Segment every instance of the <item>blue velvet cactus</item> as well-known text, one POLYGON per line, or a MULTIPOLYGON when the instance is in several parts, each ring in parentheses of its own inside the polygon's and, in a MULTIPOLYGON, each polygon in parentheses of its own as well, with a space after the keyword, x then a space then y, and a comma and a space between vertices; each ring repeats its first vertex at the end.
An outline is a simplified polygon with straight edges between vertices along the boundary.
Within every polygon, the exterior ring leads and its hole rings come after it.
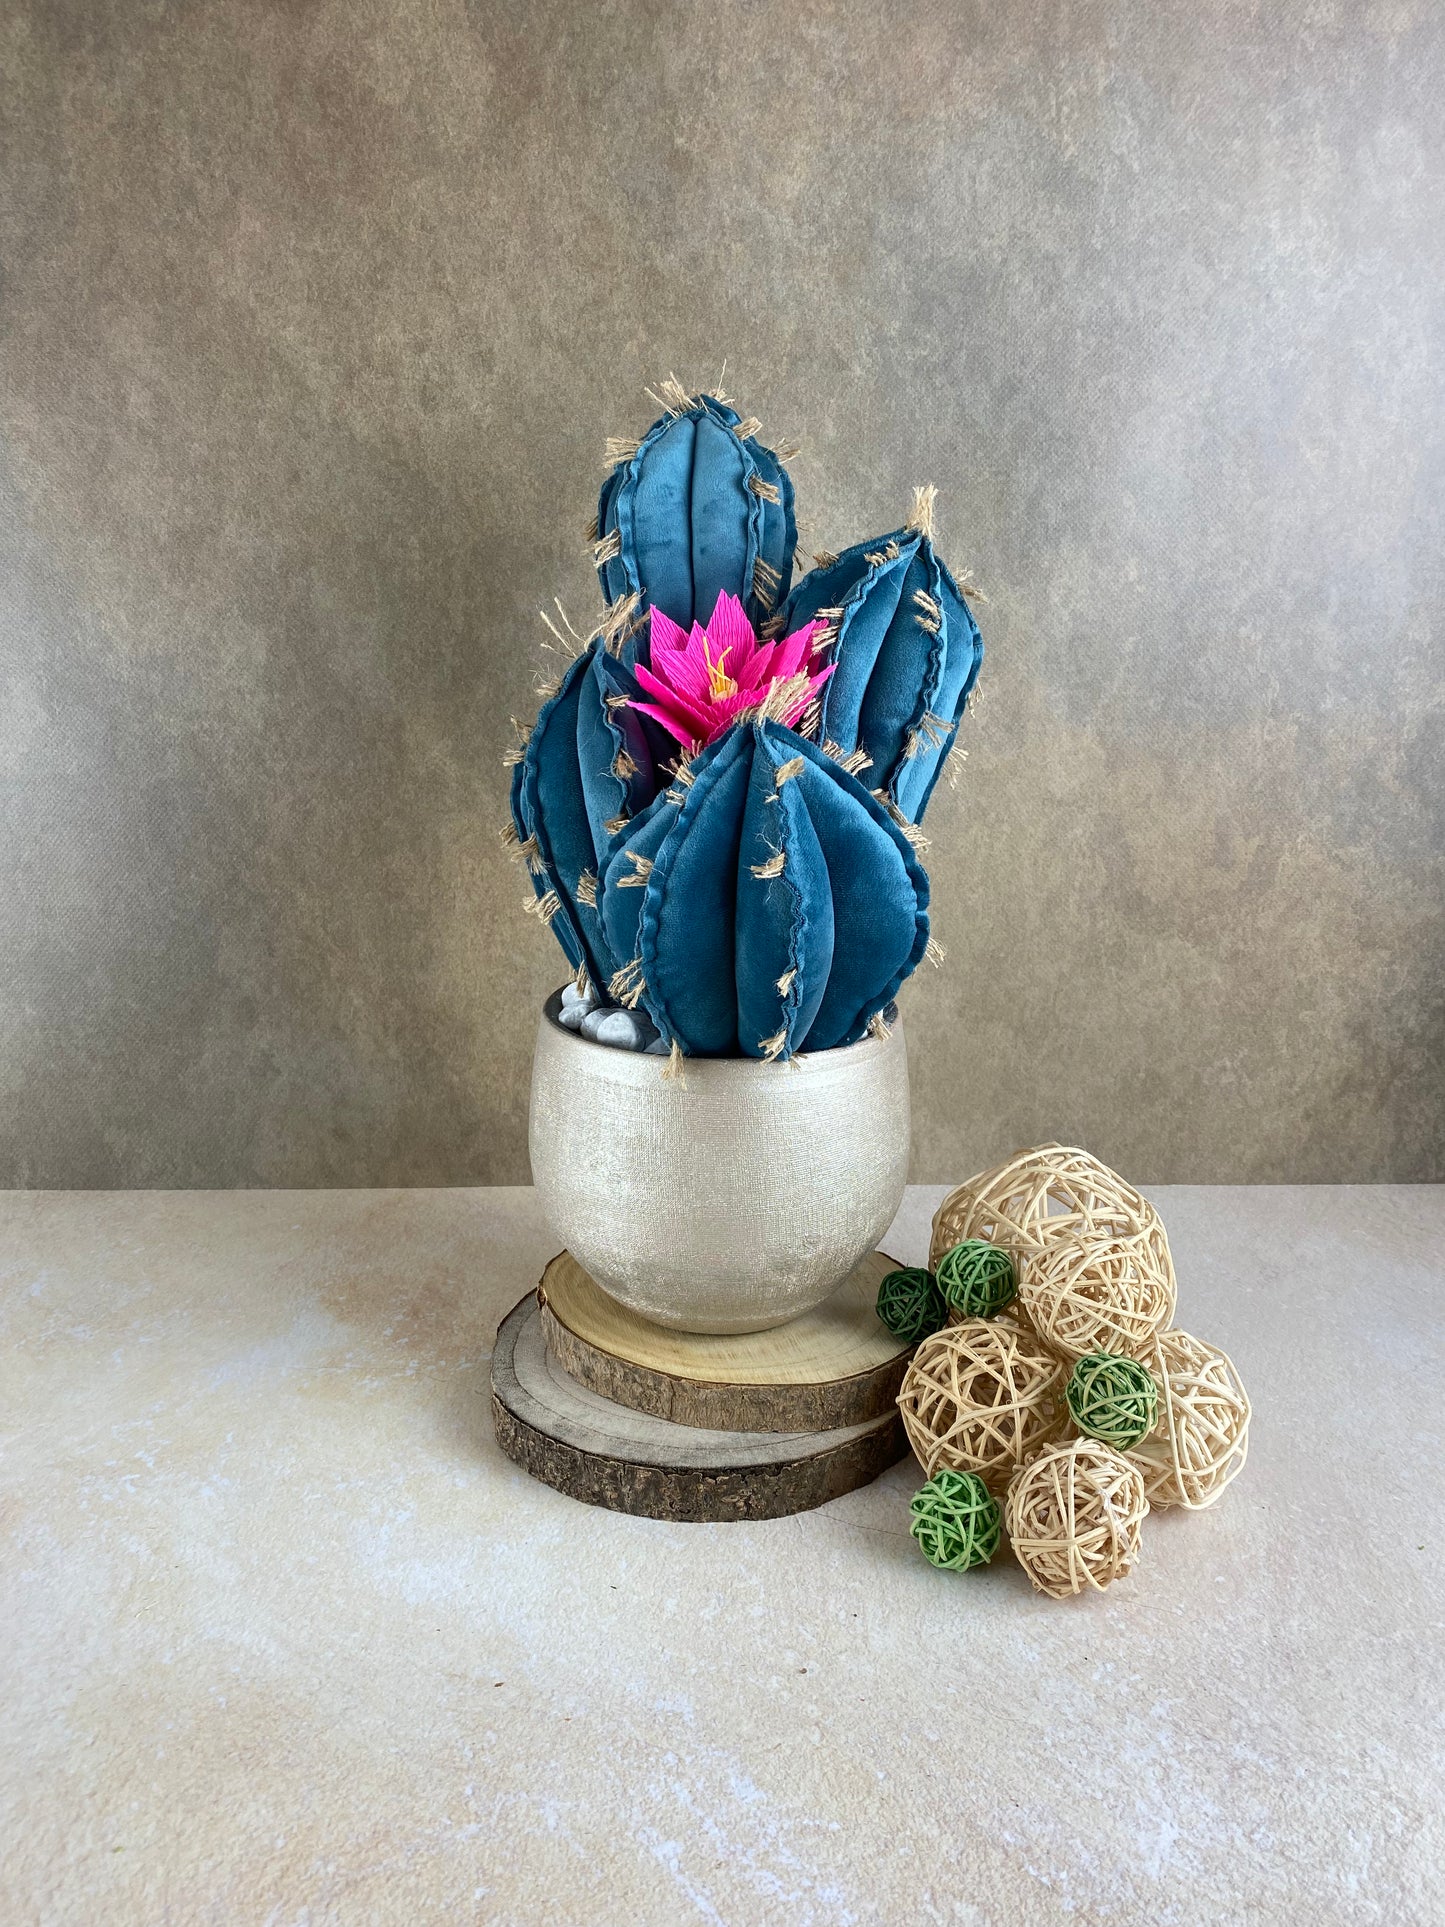
POLYGON ((648 1015, 676 1055, 739 1055, 776 1060, 846 1045, 886 1026, 885 1011, 931 944, 917 824, 937 780, 978 673, 983 645, 961 589, 932 548, 932 490, 918 491, 910 521, 893 535, 824 559, 787 594, 796 535, 792 490, 780 459, 721 397, 687 395, 671 380, 659 397, 666 412, 638 443, 612 444, 594 539, 607 608, 512 751, 510 841, 530 872, 536 912, 550 925, 583 986, 648 1015))
POLYGON ((844 757, 864 753, 871 764, 870 781, 911 823, 920 821, 952 745, 982 661, 983 644, 961 587, 935 552, 932 539, 933 489, 916 490, 913 515, 902 529, 827 559, 797 583, 773 620, 780 633, 815 618, 824 621, 837 669, 822 700, 821 739, 844 757))
POLYGON ((863 785, 816 745, 776 720, 762 718, 733 727, 702 751, 617 838, 605 867, 599 903, 607 948, 623 961, 608 987, 623 1003, 641 1003, 661 1031, 687 1054, 780 1058, 856 1042, 877 1020, 929 946, 928 881, 905 832, 863 785))
POLYGON ((797 538, 792 485, 780 456, 757 439, 757 420, 743 420, 724 398, 703 394, 690 397, 670 378, 657 397, 666 410, 639 441, 609 441, 610 472, 601 489, 593 534, 595 559, 605 601, 626 621, 623 654, 631 660, 645 610, 655 606, 684 627, 709 621, 721 592, 740 598, 756 628, 772 614, 788 590, 797 538))

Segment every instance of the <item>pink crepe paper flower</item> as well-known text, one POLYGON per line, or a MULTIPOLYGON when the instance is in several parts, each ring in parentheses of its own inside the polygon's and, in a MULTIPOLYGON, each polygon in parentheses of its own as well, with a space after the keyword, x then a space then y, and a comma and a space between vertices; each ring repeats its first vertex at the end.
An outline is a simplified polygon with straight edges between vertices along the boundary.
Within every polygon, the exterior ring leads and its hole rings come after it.
POLYGON ((831 664, 814 674, 809 669, 814 633, 824 625, 815 620, 773 644, 759 642, 739 599, 724 590, 705 629, 694 621, 690 635, 655 606, 650 611, 650 667, 636 666, 636 680, 655 702, 632 702, 632 706, 655 719, 691 753, 714 740, 745 715, 762 712, 791 727, 833 671, 831 664))

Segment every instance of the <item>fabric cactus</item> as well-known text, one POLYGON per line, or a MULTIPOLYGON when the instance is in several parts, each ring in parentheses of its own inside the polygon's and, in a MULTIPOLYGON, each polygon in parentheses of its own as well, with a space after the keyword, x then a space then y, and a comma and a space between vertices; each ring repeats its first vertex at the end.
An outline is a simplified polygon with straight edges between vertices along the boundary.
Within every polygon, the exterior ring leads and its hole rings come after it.
POLYGON ((951 746, 982 661, 983 642, 962 590, 934 550, 931 533, 933 490, 916 490, 914 513, 903 529, 824 561, 798 582, 769 626, 780 634, 815 620, 823 624, 822 641, 831 641, 835 672, 822 698, 821 738, 845 756, 862 750, 872 763, 869 779, 911 822, 920 822, 951 746))
POLYGON ((734 727, 708 747, 632 822, 607 859, 599 894, 606 948, 623 962, 608 986, 624 1003, 641 1003, 661 1031, 687 1054, 737 1054, 777 1059, 855 1042, 866 1033, 926 952, 928 881, 905 832, 867 789, 816 745, 769 717, 734 727))
MULTIPOLYGON (((756 628, 766 621, 787 593, 797 538, 792 484, 778 455, 756 438, 757 421, 744 421, 725 399, 704 393, 691 398, 672 380, 660 395, 666 411, 638 442, 610 441, 611 470, 599 494, 593 553, 607 604, 636 617, 656 606, 685 630, 710 619, 722 592, 740 598, 756 628)), ((623 656, 630 663, 636 656, 635 636, 626 637, 623 656)))

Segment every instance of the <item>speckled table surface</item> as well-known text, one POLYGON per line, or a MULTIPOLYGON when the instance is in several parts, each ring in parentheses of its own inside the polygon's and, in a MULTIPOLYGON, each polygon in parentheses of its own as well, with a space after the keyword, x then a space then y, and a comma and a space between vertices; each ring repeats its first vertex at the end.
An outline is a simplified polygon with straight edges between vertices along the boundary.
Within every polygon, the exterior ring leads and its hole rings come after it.
MULTIPOLYGON (((489 1431, 486 1360, 497 1319, 533 1281, 553 1247, 529 1191, 12 1194, 3 1200, 0 1330, 4 1836, 0 1920, 20 1924, 451 1922, 674 1923, 1433 1922, 1445 1918, 1441 1276, 1445 1188, 1182 1190, 1157 1191, 1181 1274, 1180 1322, 1232 1352, 1256 1401, 1250 1465, 1213 1512, 1150 1518, 1137 1572, 1105 1596, 1061 1604, 1035 1596, 1011 1562, 968 1577, 934 1572, 906 1537, 909 1466, 815 1513, 761 1525, 672 1526, 586 1509, 531 1481, 500 1456, 489 1431)), ((888 1245, 903 1260, 921 1255, 935 1191, 912 1192, 888 1245)))

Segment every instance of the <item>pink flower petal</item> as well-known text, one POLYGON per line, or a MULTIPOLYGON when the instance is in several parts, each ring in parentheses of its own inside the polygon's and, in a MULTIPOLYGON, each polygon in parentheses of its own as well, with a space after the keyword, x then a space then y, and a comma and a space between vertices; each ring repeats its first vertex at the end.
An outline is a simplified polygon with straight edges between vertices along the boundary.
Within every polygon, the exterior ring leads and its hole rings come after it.
POLYGON ((653 652, 658 649, 675 650, 686 647, 687 633, 658 607, 654 606, 649 610, 650 630, 650 648, 653 652))
POLYGON ((702 739, 687 721, 676 717, 670 711, 659 704, 640 702, 633 700, 628 705, 638 712, 652 717, 681 744, 688 749, 694 748, 702 739))

